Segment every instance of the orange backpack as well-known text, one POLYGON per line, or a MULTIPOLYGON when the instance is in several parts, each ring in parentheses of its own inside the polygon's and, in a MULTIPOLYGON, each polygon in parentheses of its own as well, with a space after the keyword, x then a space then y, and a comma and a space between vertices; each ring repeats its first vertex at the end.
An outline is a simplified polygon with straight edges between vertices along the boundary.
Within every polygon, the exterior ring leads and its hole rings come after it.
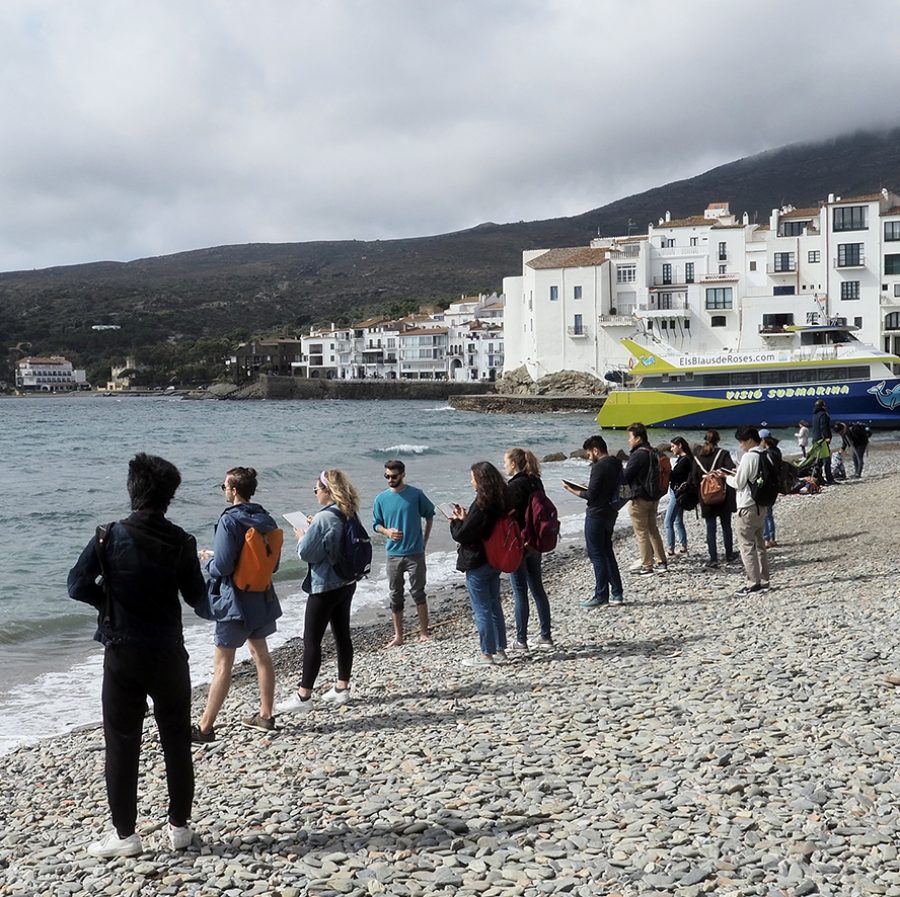
POLYGON ((240 590, 246 592, 266 592, 272 584, 272 575, 280 558, 284 535, 282 530, 278 528, 263 534, 253 527, 249 527, 245 533, 243 545, 238 562, 232 575, 233 584, 240 590))

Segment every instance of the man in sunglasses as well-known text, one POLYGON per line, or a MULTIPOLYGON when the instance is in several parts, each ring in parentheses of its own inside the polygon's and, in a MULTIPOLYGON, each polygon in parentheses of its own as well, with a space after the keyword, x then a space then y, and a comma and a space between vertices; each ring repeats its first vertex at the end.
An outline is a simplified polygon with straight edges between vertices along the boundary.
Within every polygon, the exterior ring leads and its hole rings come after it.
POLYGON ((387 570, 394 634, 387 647, 395 647, 403 644, 404 574, 408 575, 410 592, 417 609, 420 641, 429 639, 429 619, 425 593, 426 577, 425 551, 433 523, 435 506, 420 489, 405 483, 405 464, 401 461, 391 459, 384 464, 384 475, 388 487, 376 497, 373 509, 373 531, 386 536, 387 570), (425 520, 424 532, 421 524, 425 520))

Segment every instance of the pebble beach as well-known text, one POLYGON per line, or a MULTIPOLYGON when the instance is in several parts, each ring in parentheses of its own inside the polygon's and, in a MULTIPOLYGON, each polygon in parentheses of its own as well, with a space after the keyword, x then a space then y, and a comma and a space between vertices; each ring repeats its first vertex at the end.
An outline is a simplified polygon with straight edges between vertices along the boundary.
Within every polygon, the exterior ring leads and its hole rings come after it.
MULTIPOLYGON (((624 606, 585 610, 578 603, 592 592, 593 575, 581 545, 563 547, 545 558, 545 579, 553 613, 554 649, 511 655, 511 663, 479 669, 459 665, 478 649, 463 582, 433 600, 434 638, 387 651, 388 623, 357 628, 352 702, 337 708, 320 702, 305 719, 281 718, 273 735, 241 727, 239 718, 257 710, 255 673, 242 665, 217 725, 217 742, 195 748, 194 844, 178 854, 167 847, 163 762, 153 719, 145 725, 137 822, 145 853, 133 859, 96 860, 85 847, 109 826, 103 775, 103 732, 93 727, 0 756, 0 895, 197 895, 203 897, 374 895, 491 897, 701 895, 877 895, 900 896, 900 690, 883 683, 884 674, 900 670, 900 559, 897 554, 900 448, 893 444, 868 453, 865 476, 811 496, 783 497, 776 506, 778 548, 770 552, 772 592, 736 599, 732 593, 744 583, 740 563, 705 571, 705 530, 692 513, 685 514, 691 552, 665 575, 627 576, 638 556, 630 536, 616 543, 627 598, 624 606)), ((302 646, 291 642, 276 652, 279 697, 296 686, 302 646)), ((334 674, 333 644, 328 633, 318 694, 334 674)), ((504 576, 504 604, 513 641, 511 593, 504 576)), ((195 720, 205 702, 205 687, 195 691, 195 720)))

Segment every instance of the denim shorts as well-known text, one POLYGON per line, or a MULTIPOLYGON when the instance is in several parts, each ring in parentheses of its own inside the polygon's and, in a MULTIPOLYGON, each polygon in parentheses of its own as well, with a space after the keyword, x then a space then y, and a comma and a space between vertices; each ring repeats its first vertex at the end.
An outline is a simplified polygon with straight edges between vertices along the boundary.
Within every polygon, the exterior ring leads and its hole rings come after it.
POLYGON ((249 630, 241 619, 216 622, 214 643, 216 647, 229 648, 241 648, 247 640, 257 640, 265 638, 275 633, 277 628, 275 620, 263 625, 254 630, 249 630))

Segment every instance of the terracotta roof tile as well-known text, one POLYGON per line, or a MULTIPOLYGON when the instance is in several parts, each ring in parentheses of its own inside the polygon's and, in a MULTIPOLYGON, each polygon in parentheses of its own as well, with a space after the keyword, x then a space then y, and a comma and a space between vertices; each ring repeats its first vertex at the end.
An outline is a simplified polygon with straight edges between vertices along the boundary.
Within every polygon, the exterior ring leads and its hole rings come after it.
POLYGON ((568 268, 598 266, 607 261, 607 250, 595 249, 588 247, 573 247, 552 249, 526 263, 530 268, 539 269, 568 268))
POLYGON ((716 220, 704 217, 705 216, 694 216, 682 219, 675 219, 668 221, 664 221, 660 224, 653 225, 655 229, 663 229, 673 227, 707 226, 710 227, 715 226, 716 220))
POLYGON ((869 202, 881 200, 883 198, 881 193, 872 194, 852 197, 841 197, 828 205, 841 205, 853 203, 869 202))
POLYGON ((782 219, 807 219, 818 218, 820 209, 818 207, 812 208, 794 209, 788 212, 782 213, 778 216, 782 219))

